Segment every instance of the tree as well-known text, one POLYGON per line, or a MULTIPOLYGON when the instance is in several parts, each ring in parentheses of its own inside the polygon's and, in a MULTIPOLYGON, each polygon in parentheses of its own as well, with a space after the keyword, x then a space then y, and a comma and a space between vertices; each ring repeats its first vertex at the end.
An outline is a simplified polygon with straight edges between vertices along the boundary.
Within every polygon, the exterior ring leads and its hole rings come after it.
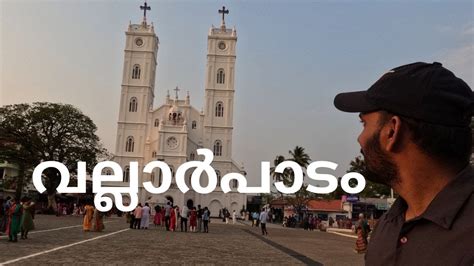
MULTIPOLYGON (((281 192, 280 194, 281 198, 285 199, 288 204, 293 207, 297 214, 301 215, 302 210, 307 206, 308 201, 314 198, 313 193, 308 192, 306 189, 308 185, 307 184, 303 184, 302 188, 294 194, 284 196, 281 192)), ((289 168, 285 169, 283 173, 279 173, 275 172, 276 166, 282 162, 286 160, 284 156, 278 154, 274 161, 274 165, 271 169, 272 178, 276 181, 282 181, 285 186, 292 186, 294 179, 294 172, 289 168)), ((296 162, 300 167, 305 168, 308 166, 311 161, 310 156, 306 153, 304 148, 297 145, 294 149, 289 151, 289 155, 291 156, 288 160, 296 162)))
POLYGON ((284 172, 282 173, 275 172, 276 166, 281 163, 285 161, 286 160, 284 156, 278 154, 274 160, 274 165, 275 166, 271 167, 270 172, 272 176, 274 181, 281 181, 285 179, 285 175, 288 174, 284 172))
MULTIPOLYGON (((366 185, 365 189, 358 194, 362 197, 374 197, 389 196, 391 192, 391 188, 385 185, 376 183, 366 179, 366 185)), ((354 160, 350 162, 350 169, 346 172, 357 172, 361 174, 365 177, 369 176, 364 159, 359 156, 354 159, 354 160)), ((355 182, 354 180, 351 181, 355 182)))
MULTIPOLYGON (((92 173, 92 169, 100 159, 106 157, 108 152, 100 145, 99 137, 95 134, 97 127, 90 118, 71 105, 40 102, 31 104, 17 104, 0 107, 0 159, 12 163, 18 164, 23 171, 33 168, 43 161, 57 161, 63 163, 72 175, 77 174, 77 162, 81 161, 86 162, 88 173, 92 173)), ((48 208, 56 208, 55 197, 56 189, 60 182, 60 172, 53 168, 48 168, 43 173, 43 181, 47 189, 48 199, 48 208)), ((22 173, 19 177, 22 181, 25 177, 22 173)))
POLYGON ((302 168, 306 168, 309 164, 311 161, 311 160, 308 154, 306 153, 304 148, 299 146, 297 146, 293 149, 295 150, 290 150, 289 153, 291 156, 291 160, 294 161, 299 164, 302 168))
MULTIPOLYGON (((307 190, 307 184, 303 184, 302 188, 298 191, 292 196, 288 197, 287 198, 288 203, 292 205, 299 215, 301 216, 303 209, 306 208, 307 204, 310 200, 314 198, 312 193, 307 190)), ((300 146, 296 146, 294 149, 289 151, 290 156, 291 156, 290 160, 294 161, 304 169, 309 165, 311 161, 310 156, 306 153, 304 148, 300 146)), ((290 174, 289 176, 293 184, 294 178, 294 173, 290 169, 290 174)), ((303 171, 303 179, 305 175, 303 171)))

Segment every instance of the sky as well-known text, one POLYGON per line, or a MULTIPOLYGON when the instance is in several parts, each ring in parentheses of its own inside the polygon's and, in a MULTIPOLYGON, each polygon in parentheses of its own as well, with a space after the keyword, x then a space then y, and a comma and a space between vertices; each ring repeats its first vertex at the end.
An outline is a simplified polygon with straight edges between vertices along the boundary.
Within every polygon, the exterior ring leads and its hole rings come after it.
MULTIPOLYGON (((147 15, 147 20, 153 23, 160 42, 155 90, 155 108, 163 103, 167 91, 179 86, 184 91, 190 91, 192 105, 200 110, 203 105, 207 39, 207 34, 211 25, 220 25, 220 16, 216 11, 224 5, 231 11, 226 18, 227 27, 236 27, 238 36, 235 81, 233 148, 233 159, 244 164, 252 184, 260 178, 260 162, 273 160, 277 154, 288 156, 288 151, 298 145, 304 147, 313 161, 332 161, 339 165, 334 175, 342 175, 348 170, 350 161, 361 153, 356 139, 362 129, 357 114, 342 113, 334 108, 333 101, 336 94, 341 92, 367 89, 385 72, 397 66, 418 61, 430 62, 438 61, 468 83, 472 88, 474 84, 474 1, 254 1, 147 1, 152 9, 147 15)), ((138 8, 144 1, 96 1, 92 0, 44 1, 0 0, 0 105, 46 101, 72 104, 91 117, 98 127, 97 133, 108 150, 114 153, 123 63, 125 34, 129 22, 140 24, 143 14, 138 8)))

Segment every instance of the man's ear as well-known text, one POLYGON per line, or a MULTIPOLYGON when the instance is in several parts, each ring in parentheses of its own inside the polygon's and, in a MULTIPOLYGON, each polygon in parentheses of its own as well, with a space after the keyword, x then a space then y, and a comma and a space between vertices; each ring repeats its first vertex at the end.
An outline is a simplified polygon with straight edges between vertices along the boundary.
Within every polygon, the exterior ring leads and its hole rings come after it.
POLYGON ((386 124, 383 129, 385 141, 385 149, 388 151, 394 151, 401 141, 402 136, 401 131, 401 120, 399 116, 393 115, 390 119, 386 124))

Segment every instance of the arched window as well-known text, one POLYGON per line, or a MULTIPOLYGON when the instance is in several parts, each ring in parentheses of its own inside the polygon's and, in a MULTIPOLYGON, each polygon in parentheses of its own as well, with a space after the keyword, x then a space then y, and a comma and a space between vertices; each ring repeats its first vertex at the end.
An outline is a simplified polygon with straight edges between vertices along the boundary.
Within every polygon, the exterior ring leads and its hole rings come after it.
POLYGON ((110 168, 104 168, 102 171, 102 175, 112 175, 112 169, 110 168))
POLYGON ((192 129, 196 129, 197 125, 197 122, 196 121, 192 121, 192 129))
POLYGON ((224 108, 223 103, 219 101, 219 102, 216 103, 215 114, 216 117, 223 117, 224 115, 224 108))
POLYGON ((130 136, 127 138, 125 150, 127 152, 133 152, 134 150, 134 140, 132 136, 130 136))
POLYGON ((224 69, 220 68, 222 69, 218 69, 217 76, 217 83, 220 84, 224 84, 225 82, 225 76, 224 69))
POLYGON ((232 181, 232 188, 237 188, 238 186, 238 181, 234 179, 232 181))
POLYGON ((217 186, 220 187, 221 179, 221 174, 219 170, 214 171, 216 172, 217 180, 217 186))
POLYGON ((155 119, 154 123, 154 127, 158 127, 159 125, 159 119, 155 119))
POLYGON ((190 156, 190 160, 194 160, 195 159, 195 155, 194 152, 191 152, 190 156))
POLYGON ((137 98, 133 97, 130 99, 129 108, 129 112, 137 112, 138 102, 137 103, 137 98))
POLYGON ((220 140, 216 140, 214 144, 214 150, 213 148, 214 156, 222 156, 222 144, 220 140))
POLYGON ((132 79, 140 79, 140 74, 141 72, 140 65, 137 64, 133 66, 132 75, 132 79))
POLYGON ((157 156, 157 152, 155 151, 153 151, 152 154, 152 158, 155 158, 157 156))
POLYGON ((128 166, 125 168, 124 175, 124 182, 129 182, 130 174, 130 169, 128 166))
POLYGON ((174 172, 174 167, 172 165, 168 166, 170 167, 172 177, 174 177, 175 171, 174 172))

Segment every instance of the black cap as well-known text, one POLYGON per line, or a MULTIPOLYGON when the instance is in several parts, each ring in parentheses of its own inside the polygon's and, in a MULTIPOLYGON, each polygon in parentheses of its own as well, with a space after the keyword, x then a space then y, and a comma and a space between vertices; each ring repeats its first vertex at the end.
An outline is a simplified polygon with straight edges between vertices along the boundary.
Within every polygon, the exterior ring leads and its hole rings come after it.
POLYGON ((334 100, 334 104, 337 109, 347 112, 359 112, 363 113, 384 110, 400 115, 421 120, 430 123, 449 126, 464 127, 470 125, 474 107, 474 98, 473 91, 462 79, 458 78, 450 71, 437 62, 430 63, 417 62, 392 69, 385 74, 366 91, 358 91, 338 94, 334 100))

